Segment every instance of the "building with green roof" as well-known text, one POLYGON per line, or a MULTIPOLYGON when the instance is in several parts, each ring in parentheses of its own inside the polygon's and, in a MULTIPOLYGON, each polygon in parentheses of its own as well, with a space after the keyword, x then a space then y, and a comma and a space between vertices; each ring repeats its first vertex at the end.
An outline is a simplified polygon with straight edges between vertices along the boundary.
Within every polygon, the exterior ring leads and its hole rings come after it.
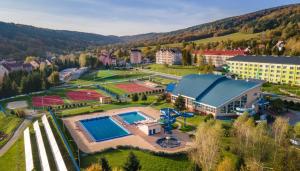
POLYGON ((205 74, 199 75, 197 74, 187 75, 188 76, 183 77, 175 87, 171 93, 171 101, 174 103, 178 96, 181 96, 185 98, 185 103, 188 110, 198 111, 207 114, 213 114, 215 117, 220 116, 226 116, 235 115, 235 108, 247 108, 251 107, 257 100, 260 96, 261 90, 261 82, 241 80, 235 80, 221 75, 205 74))

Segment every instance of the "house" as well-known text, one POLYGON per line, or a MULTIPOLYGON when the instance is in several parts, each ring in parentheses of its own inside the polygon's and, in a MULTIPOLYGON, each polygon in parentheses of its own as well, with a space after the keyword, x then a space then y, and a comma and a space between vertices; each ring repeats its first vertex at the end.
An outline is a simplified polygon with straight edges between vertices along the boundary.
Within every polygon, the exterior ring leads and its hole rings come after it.
POLYGON ((15 61, 3 61, 2 63, 1 61, 0 68, 0 84, 3 80, 3 78, 5 74, 9 74, 11 72, 17 71, 21 71, 21 70, 23 71, 30 72, 32 71, 32 67, 31 64, 25 64, 21 62, 15 61))
POLYGON ((106 50, 101 50, 99 57, 98 55, 98 60, 104 65, 117 65, 117 59, 113 54, 113 53, 106 50))
POLYGON ((295 57, 273 56, 237 56, 227 60, 229 67, 230 72, 236 75, 240 78, 245 79, 257 79, 262 80, 273 83, 287 84, 296 85, 300 85, 300 57, 295 57))
POLYGON ((178 49, 172 48, 168 48, 166 49, 160 49, 160 50, 156 52, 156 64, 169 64, 167 65, 181 64, 182 58, 182 54, 180 50, 178 49))
POLYGON ((238 55, 242 56, 245 55, 245 51, 241 50, 209 50, 201 51, 197 50, 192 52, 192 61, 194 65, 199 65, 200 63, 207 64, 211 64, 215 66, 216 67, 218 67, 226 64, 226 60, 238 55))
POLYGON ((142 61, 142 55, 141 50, 137 49, 131 49, 130 52, 130 63, 133 64, 140 64, 142 61))
POLYGON ((185 104, 187 109, 191 111, 197 111, 206 114, 211 114, 216 117, 229 116, 236 115, 236 109, 239 108, 251 108, 257 101, 260 96, 261 90, 261 82, 248 81, 244 80, 234 80, 221 75, 205 74, 200 75, 198 74, 191 74, 183 77, 170 93, 172 103, 175 103, 176 99, 180 96, 184 97, 185 104))

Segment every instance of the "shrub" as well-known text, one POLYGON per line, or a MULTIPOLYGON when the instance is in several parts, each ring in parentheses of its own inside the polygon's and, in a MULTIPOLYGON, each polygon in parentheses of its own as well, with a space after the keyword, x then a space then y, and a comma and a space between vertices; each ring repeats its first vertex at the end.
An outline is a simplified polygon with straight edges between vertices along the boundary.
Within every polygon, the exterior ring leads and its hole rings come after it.
POLYGON ((133 94, 131 98, 133 99, 131 100, 135 102, 139 100, 138 94, 134 93, 136 94, 133 94))
POLYGON ((147 98, 146 94, 143 94, 141 100, 146 101, 147 99, 147 98))

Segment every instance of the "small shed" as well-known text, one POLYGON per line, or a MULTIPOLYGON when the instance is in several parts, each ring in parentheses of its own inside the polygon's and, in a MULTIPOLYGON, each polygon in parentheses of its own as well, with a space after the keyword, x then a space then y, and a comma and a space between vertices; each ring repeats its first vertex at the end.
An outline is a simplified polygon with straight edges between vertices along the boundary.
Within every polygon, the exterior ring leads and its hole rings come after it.
POLYGON ((161 127, 160 123, 156 122, 150 122, 148 123, 142 123, 138 125, 138 127, 141 131, 147 135, 153 135, 161 132, 161 127))
POLYGON ((101 104, 108 104, 112 103, 112 101, 111 97, 105 96, 107 97, 99 97, 99 100, 101 104))

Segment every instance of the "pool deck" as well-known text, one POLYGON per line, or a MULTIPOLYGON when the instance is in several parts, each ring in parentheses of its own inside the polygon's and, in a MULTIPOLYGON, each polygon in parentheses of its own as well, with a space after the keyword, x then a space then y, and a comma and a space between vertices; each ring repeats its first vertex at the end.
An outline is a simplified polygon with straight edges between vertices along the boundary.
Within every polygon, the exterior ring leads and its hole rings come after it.
POLYGON ((172 130, 173 134, 172 135, 179 139, 181 143, 180 147, 165 149, 167 148, 161 148, 157 143, 156 145, 156 140, 162 137, 166 137, 162 130, 161 133, 149 136, 140 131, 135 125, 130 125, 126 124, 116 115, 128 112, 138 111, 152 118, 156 119, 160 118, 160 111, 150 107, 129 107, 131 108, 116 109, 98 113, 89 114, 70 117, 64 118, 63 121, 80 150, 86 153, 93 153, 97 152, 102 151, 108 148, 115 148, 118 146, 130 146, 137 147, 142 149, 146 149, 158 152, 165 152, 172 153, 176 152, 185 151, 192 146, 192 142, 188 134, 181 132, 177 130, 172 130), (81 127, 78 123, 80 120, 98 117, 102 116, 112 116, 112 118, 120 124, 132 134, 127 136, 99 142, 93 142, 85 131, 81 127))

